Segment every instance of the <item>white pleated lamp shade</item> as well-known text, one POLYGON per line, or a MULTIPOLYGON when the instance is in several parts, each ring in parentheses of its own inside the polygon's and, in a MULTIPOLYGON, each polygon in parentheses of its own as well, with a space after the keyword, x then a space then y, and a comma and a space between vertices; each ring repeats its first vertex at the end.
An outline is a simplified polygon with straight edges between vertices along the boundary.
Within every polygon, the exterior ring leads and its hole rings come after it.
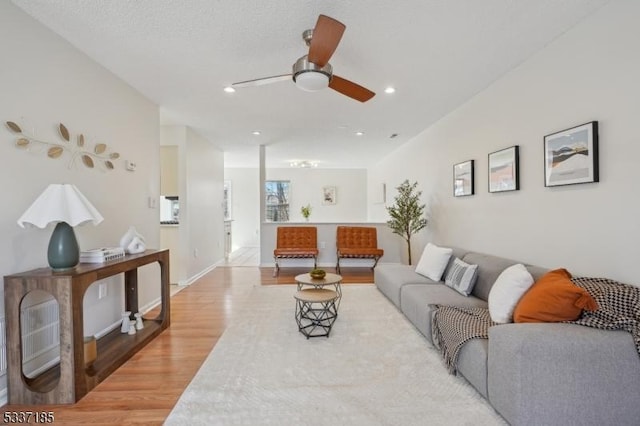
POLYGON ((24 224, 28 223, 40 228, 44 228, 50 223, 54 223, 65 222, 73 227, 88 222, 92 222, 96 225, 103 221, 103 217, 82 193, 73 184, 50 184, 17 221, 18 225, 24 228, 24 224))

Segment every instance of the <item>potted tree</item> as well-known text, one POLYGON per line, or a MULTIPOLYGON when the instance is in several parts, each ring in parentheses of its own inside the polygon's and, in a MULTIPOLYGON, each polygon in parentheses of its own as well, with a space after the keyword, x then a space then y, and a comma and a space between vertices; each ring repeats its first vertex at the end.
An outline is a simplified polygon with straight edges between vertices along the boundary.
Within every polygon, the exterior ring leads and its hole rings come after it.
POLYGON ((422 192, 417 190, 417 181, 412 184, 406 179, 401 185, 397 187, 398 195, 396 196, 394 205, 386 208, 391 219, 387 223, 393 233, 400 235, 407 243, 408 257, 408 264, 412 265, 411 246, 411 236, 426 227, 427 223, 427 219, 424 215, 425 204, 420 204, 419 199, 422 192))

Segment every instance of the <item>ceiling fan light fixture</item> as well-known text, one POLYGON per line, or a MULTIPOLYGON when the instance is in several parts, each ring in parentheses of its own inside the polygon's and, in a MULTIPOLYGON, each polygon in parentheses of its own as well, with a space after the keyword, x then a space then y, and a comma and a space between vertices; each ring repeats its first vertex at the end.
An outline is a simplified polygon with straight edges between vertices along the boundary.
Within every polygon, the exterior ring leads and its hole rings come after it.
POLYGON ((295 82, 297 86, 301 89, 306 91, 313 92, 321 90, 327 88, 329 84, 329 76, 323 73, 319 72, 311 71, 306 72, 299 73, 295 78, 295 82))
POLYGON ((323 68, 309 61, 307 55, 304 55, 295 62, 292 68, 293 79, 297 87, 303 90, 312 92, 321 90, 328 87, 332 73, 332 69, 331 65, 327 63, 323 68))

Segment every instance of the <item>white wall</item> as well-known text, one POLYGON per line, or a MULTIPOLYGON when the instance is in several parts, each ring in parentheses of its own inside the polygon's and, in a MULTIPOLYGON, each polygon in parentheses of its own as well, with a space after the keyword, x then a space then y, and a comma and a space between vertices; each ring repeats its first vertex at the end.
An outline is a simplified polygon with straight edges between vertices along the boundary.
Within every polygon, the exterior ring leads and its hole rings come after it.
POLYGON ((224 259, 224 225, 223 202, 224 160, 223 153, 188 127, 186 143, 186 204, 181 207, 181 217, 185 218, 189 241, 189 249, 187 267, 187 276, 191 279, 224 259))
POLYGON ((224 259, 223 196, 224 162, 223 153, 189 127, 177 125, 161 126, 161 142, 162 146, 173 145, 178 146, 178 187, 180 206, 180 220, 177 252, 173 255, 177 261, 172 263, 171 269, 176 268, 175 276, 179 284, 187 284, 192 282, 205 272, 224 259))
POLYGON ((301 222, 305 220, 300 212, 301 207, 309 204, 312 208, 310 222, 363 222, 367 220, 367 171, 363 169, 326 169, 304 168, 267 168, 266 173, 267 180, 291 180, 290 208, 290 220, 294 222, 301 222), (336 187, 336 197, 337 201, 335 205, 322 205, 323 187, 332 186, 336 187))
MULTIPOLYGON (((6 54, 0 67, 0 117, 3 123, 0 129, 0 181, 3 197, 3 213, 0 217, 0 230, 3 236, 0 246, 0 274, 5 275, 47 265, 46 252, 53 225, 43 229, 17 227, 16 220, 49 183, 73 183, 92 202, 106 219, 98 226, 86 225, 75 228, 81 249, 116 245, 131 224, 145 237, 148 248, 159 248, 158 210, 148 208, 148 198, 159 196, 159 115, 157 106, 10 3, 3 0, 0 4, 0 47, 6 54), (80 164, 69 168, 69 153, 51 160, 42 149, 22 150, 15 147, 16 135, 3 125, 7 121, 14 121, 41 140, 58 143, 62 142, 56 131, 58 123, 63 122, 75 138, 81 132, 91 150, 96 142, 105 142, 109 149, 120 153, 121 157, 114 161, 115 170, 107 171, 87 168, 80 164), (124 167, 124 159, 137 162, 137 171, 128 173, 124 167)), ((97 284, 89 289, 84 300, 85 320, 85 336, 97 333, 120 319, 124 301, 122 278, 109 278, 108 297, 97 300, 97 284)), ((159 298, 158 266, 139 274, 139 302, 141 307, 159 298)), ((4 311, 3 300, 0 309, 4 311)))
POLYGON ((259 195, 260 191, 259 173, 258 168, 225 168, 225 180, 231 181, 231 195, 232 237, 232 251, 242 247, 258 247, 260 244, 260 237, 259 233, 260 227, 259 195))
MULTIPOLYGON (((421 233, 416 251, 418 256, 427 239, 521 260, 547 267, 566 267, 576 275, 605 276, 640 286, 640 275, 633 266, 637 261, 637 240, 640 235, 640 200, 637 196, 639 178, 635 174, 640 153, 640 134, 636 127, 640 111, 640 56, 640 27, 636 24, 640 11, 640 2, 627 0, 612 2, 562 36, 523 64, 369 170, 369 185, 385 182, 395 187, 406 178, 419 181, 430 216, 428 231, 421 233), (543 135, 598 119, 600 127, 600 183, 545 188, 543 169, 543 135), (520 191, 496 194, 487 192, 487 153, 520 144, 520 191), (457 198, 452 197, 452 164, 470 159, 476 159, 476 196, 457 198)), ((382 205, 370 206, 370 220, 383 220, 387 217, 382 205)))
MULTIPOLYGON (((312 208, 310 222, 363 222, 367 220, 367 171, 363 169, 331 169, 269 168, 265 172, 268 180, 291 180, 290 208, 290 222, 305 222, 299 210, 304 205, 310 204, 312 208), (337 201, 336 205, 322 205, 322 190, 324 186, 336 186, 337 201)), ((260 180, 258 168, 225 168, 225 179, 232 181, 232 226, 233 250, 242 247, 256 247, 260 245, 260 221, 259 200, 260 180)), ((265 260, 272 259, 270 254, 265 260)))

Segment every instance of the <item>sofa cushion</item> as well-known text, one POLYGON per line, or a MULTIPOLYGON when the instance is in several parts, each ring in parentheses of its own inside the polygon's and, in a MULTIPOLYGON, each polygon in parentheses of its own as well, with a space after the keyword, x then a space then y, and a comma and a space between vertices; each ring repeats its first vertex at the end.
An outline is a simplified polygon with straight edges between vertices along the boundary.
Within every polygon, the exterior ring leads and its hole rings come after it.
POLYGON ((435 281, 440 281, 445 270, 449 262, 453 250, 451 248, 439 247, 431 243, 428 243, 424 250, 420 259, 415 269, 415 272, 435 281))
POLYGON ((437 282, 418 274, 414 272, 414 267, 410 265, 394 264, 380 264, 374 270, 374 281, 379 290, 400 309, 400 290, 406 284, 410 283, 426 285, 439 283, 437 282))
POLYGON ((489 339, 471 339, 462 346, 459 352, 457 362, 457 372, 461 375, 481 394, 488 399, 488 387, 487 382, 488 374, 487 367, 489 339))
POLYGON ((520 264, 516 264, 507 268, 499 275, 490 292, 488 300, 489 311, 492 321, 499 323, 508 323, 513 321, 513 311, 521 298, 534 282, 533 278, 524 265, 520 264))
POLYGON ((597 309, 597 303, 586 290, 573 284, 570 273, 565 269, 557 269, 547 273, 532 286, 523 296, 516 307, 513 314, 514 322, 557 322, 577 320, 580 316, 583 309, 592 310, 597 309))
POLYGON ((487 307, 487 302, 481 300, 472 296, 466 297, 452 289, 442 284, 434 285, 407 284, 402 287, 400 300, 401 300, 400 308, 403 313, 422 334, 432 343, 431 331, 432 313, 433 311, 429 305, 434 304, 467 307, 487 307))
POLYGON ((458 258, 455 258, 451 267, 449 267, 444 280, 445 284, 465 296, 469 296, 470 295, 477 278, 477 265, 470 265, 458 258))
POLYGON ((578 425, 582 426, 621 425, 637 425, 640 417, 640 361, 632 337, 627 331, 605 330, 565 323, 515 323, 489 327, 488 390, 490 404, 512 425, 534 426, 541 425, 578 425))

